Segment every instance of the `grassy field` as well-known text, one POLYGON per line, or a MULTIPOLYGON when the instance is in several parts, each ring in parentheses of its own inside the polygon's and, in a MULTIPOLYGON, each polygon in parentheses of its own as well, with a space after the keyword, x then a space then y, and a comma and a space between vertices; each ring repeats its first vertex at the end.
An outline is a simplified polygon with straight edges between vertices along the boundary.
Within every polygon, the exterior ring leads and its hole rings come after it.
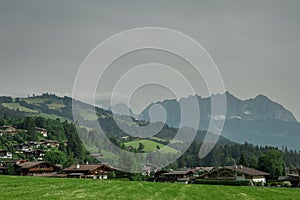
POLYGON ((27 108, 23 106, 18 103, 2 103, 2 106, 12 110, 16 110, 19 109, 21 111, 31 113, 37 113, 37 111, 27 108))
POLYGON ((49 109, 56 110, 58 109, 59 111, 62 107, 63 108, 66 106, 64 104, 56 103, 50 103, 52 104, 47 104, 49 109))
POLYGON ((192 185, 188 185, 169 183, 158 183, 136 182, 109 180, 73 179, 48 178, 32 177, 0 176, 0 199, 74 199, 128 199, 132 200, 137 199, 153 199, 157 200, 162 199, 236 199, 274 199, 278 200, 283 199, 299 199, 300 195, 300 189, 276 188, 249 187, 233 186, 192 185))
POLYGON ((47 100, 48 99, 41 98, 35 97, 37 98, 22 98, 22 101, 24 101, 29 104, 45 104, 47 100))
POLYGON ((142 149, 146 152, 153 152, 157 150, 157 146, 159 146, 161 151, 164 153, 175 153, 179 152, 177 150, 159 143, 149 140, 146 139, 142 140, 136 140, 128 142, 125 143, 126 146, 133 146, 134 148, 138 148, 140 142, 141 143, 144 145, 144 149, 142 149))

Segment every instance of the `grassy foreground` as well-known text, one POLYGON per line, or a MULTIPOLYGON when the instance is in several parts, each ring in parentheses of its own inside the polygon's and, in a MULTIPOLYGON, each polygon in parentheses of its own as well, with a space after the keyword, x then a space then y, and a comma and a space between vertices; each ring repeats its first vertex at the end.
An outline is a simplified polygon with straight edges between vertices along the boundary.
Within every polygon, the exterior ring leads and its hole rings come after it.
POLYGON ((199 185, 187 185, 167 183, 158 183, 136 182, 110 180, 70 179, 32 177, 0 176, 0 199, 132 199, 189 199, 277 199, 299 199, 300 195, 300 189, 276 188, 225 186, 199 185))

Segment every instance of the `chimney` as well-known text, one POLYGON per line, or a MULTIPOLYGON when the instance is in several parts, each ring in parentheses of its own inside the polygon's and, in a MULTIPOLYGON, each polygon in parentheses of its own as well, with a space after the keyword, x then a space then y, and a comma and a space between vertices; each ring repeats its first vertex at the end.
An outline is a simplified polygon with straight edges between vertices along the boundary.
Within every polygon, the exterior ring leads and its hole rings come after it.
POLYGON ((77 162, 76 169, 79 169, 80 168, 80 164, 78 163, 77 162))

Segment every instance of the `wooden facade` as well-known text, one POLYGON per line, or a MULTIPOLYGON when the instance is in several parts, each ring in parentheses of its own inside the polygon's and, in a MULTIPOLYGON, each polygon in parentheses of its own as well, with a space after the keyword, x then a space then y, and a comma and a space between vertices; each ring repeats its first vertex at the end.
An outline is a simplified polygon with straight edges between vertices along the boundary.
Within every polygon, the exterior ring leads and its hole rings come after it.
POLYGON ((210 180, 250 180, 254 182, 257 182, 266 183, 266 178, 269 174, 268 173, 253 169, 242 166, 225 166, 227 167, 218 168, 211 171, 200 176, 198 177, 200 178, 210 180))
POLYGON ((163 172, 164 171, 157 172, 156 171, 154 180, 157 182, 182 182, 186 183, 189 182, 190 178, 192 177, 194 172, 190 170, 186 170, 188 171, 179 171, 163 172))
POLYGON ((82 165, 80 164, 76 164, 78 165, 73 165, 63 170, 67 175, 68 173, 68 177, 85 178, 104 179, 108 179, 108 176, 109 172, 115 171, 115 169, 107 165, 101 164, 86 164, 82 165))
POLYGON ((59 166, 51 164, 47 162, 43 162, 25 162, 24 163, 16 164, 16 171, 19 175, 26 176, 34 176, 44 174, 53 174, 61 170, 61 169, 59 166))

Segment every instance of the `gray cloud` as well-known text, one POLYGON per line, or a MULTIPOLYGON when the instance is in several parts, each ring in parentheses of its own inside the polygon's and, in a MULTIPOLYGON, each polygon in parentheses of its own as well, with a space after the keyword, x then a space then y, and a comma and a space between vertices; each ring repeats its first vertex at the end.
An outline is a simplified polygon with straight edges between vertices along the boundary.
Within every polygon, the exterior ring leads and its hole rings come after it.
MULTIPOLYGON (((47 91, 61 93, 71 93, 74 79, 77 71, 82 61, 92 48, 111 35, 131 28, 147 26, 156 26, 174 29, 190 35, 204 46, 209 52, 219 67, 223 77, 226 89, 241 98, 248 98, 263 93, 288 108, 300 119, 300 110, 298 90, 300 83, 299 75, 300 29, 299 23, 300 15, 300 1, 277 1, 273 0, 259 1, 121 1, 35 1, 31 0, 23 1, 2 1, 0 3, 0 87, 1 95, 24 95, 47 91)), ((200 95, 207 95, 204 89, 203 94, 199 91, 200 95)), ((128 64, 135 62, 126 60, 128 64)))

